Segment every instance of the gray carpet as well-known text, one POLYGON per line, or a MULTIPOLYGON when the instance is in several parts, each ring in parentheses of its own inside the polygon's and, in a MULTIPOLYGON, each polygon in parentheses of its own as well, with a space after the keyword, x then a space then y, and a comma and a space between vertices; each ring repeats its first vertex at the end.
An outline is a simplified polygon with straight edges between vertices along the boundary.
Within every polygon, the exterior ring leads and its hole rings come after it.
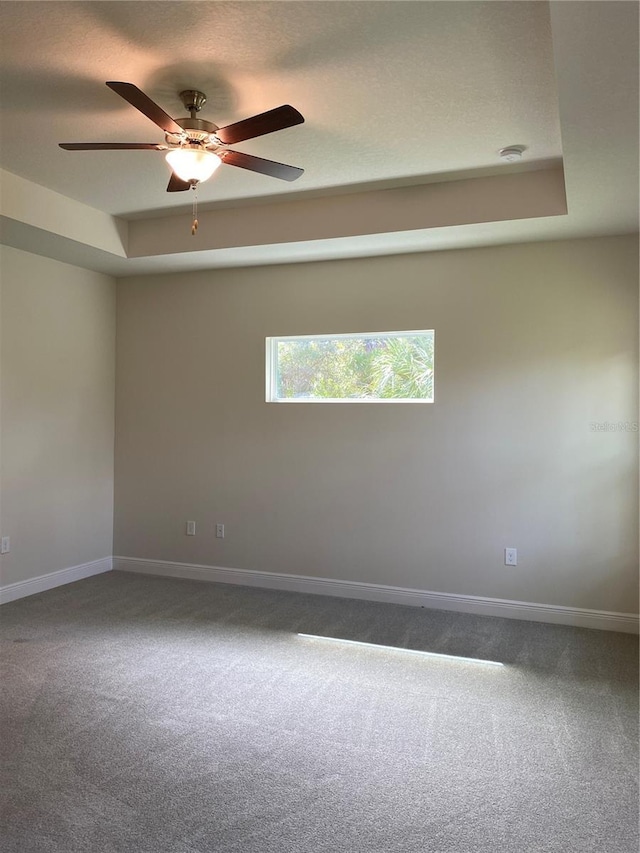
POLYGON ((0 612, 2 681, 2 850, 6 853, 443 853, 638 853, 637 638, 627 635, 433 611, 415 608, 112 572, 5 605, 0 612), (297 631, 505 662, 503 668, 297 638, 297 631))

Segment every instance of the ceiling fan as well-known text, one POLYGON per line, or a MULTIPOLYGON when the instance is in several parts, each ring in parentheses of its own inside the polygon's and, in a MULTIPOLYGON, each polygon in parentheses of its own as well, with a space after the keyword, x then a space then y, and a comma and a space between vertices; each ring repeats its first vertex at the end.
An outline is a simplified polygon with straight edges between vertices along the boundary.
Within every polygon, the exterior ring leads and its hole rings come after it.
POLYGON ((230 149, 226 146, 303 123, 304 117, 291 105, 284 105, 221 128, 211 122, 196 117, 206 100, 206 96, 198 90, 186 90, 179 93, 185 108, 190 114, 189 118, 173 119, 133 83, 112 81, 105 84, 164 131, 165 143, 59 143, 64 150, 118 150, 127 149, 168 151, 166 158, 173 171, 166 191, 177 192, 188 190, 211 176, 221 163, 238 167, 288 181, 294 181, 303 174, 303 169, 261 158, 230 149))

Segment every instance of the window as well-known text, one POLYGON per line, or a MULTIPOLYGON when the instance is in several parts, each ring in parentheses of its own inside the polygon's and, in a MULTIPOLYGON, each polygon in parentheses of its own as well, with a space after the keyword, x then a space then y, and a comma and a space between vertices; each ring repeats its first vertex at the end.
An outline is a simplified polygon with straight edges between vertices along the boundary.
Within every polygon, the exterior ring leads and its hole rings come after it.
POLYGON ((266 338, 266 401, 272 402, 434 402, 434 330, 350 334, 274 337, 266 338))

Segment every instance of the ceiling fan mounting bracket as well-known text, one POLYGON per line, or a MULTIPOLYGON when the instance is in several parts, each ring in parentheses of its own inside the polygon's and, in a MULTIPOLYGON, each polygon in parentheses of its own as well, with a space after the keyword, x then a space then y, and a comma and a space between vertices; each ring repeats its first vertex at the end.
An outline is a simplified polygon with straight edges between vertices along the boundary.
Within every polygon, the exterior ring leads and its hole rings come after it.
POLYGON ((185 108, 192 114, 199 112, 206 102, 206 95, 198 90, 192 89, 180 91, 179 96, 185 108))

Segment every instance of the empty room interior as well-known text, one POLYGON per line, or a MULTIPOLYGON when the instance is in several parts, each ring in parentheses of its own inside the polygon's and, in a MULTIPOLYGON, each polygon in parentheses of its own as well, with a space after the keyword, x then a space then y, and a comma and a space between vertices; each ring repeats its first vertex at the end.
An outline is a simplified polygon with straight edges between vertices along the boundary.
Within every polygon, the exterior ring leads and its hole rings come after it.
POLYGON ((634 853, 638 850, 639 297, 638 3, 589 1, 247 2, 36 2, 0 6, 0 270, 0 664, 0 846, 9 853, 634 853))

